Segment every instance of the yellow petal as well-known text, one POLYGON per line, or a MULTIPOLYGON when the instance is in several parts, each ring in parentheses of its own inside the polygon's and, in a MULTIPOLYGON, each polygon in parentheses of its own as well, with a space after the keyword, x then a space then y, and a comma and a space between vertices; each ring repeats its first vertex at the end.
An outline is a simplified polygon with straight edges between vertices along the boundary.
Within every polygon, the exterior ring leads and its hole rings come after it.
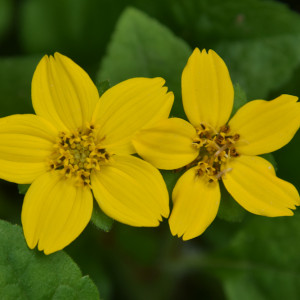
POLYGON ((294 213, 289 209, 295 209, 295 205, 300 205, 300 200, 299 195, 295 187, 291 184, 277 177, 276 176, 273 166, 267 161, 261 157, 240 155, 240 157, 233 159, 227 164, 226 168, 231 171, 227 172, 223 180, 225 186, 229 192, 237 202, 247 210, 254 214, 272 217, 279 216, 290 216, 294 213))
POLYGON ((91 180, 93 192, 96 199, 100 207, 107 215, 120 222, 133 226, 158 226, 163 217, 168 217, 169 213, 169 198, 166 186, 161 175, 158 170, 148 163, 138 158, 131 156, 116 156, 111 164, 101 166, 101 171, 92 173, 91 180))
POLYGON ((14 115, 0 119, 0 178, 13 182, 20 183, 30 183, 36 178, 47 171, 49 167, 47 161, 53 151, 53 147, 58 133, 54 127, 46 120, 35 115, 14 115))
POLYGON ((38 250, 44 250, 45 254, 49 254, 62 249, 76 239, 86 226, 91 218, 93 203, 92 193, 88 187, 76 187, 71 179, 66 179, 59 174, 59 172, 51 171, 41 176, 33 182, 25 196, 22 211, 22 222, 24 233, 28 246, 32 249, 38 244, 38 250))
POLYGON ((218 183, 209 183, 201 177, 197 176, 195 168, 192 168, 181 176, 176 184, 172 195, 173 207, 169 221, 170 228, 173 235, 183 236, 183 240, 188 240, 196 237, 202 234, 211 223, 212 223, 216 216, 218 211, 220 200, 220 191, 218 183))
POLYGON ((257 155, 274 151, 284 146, 292 139, 299 127, 300 123, 300 103, 297 102, 298 98, 294 96, 286 95, 281 95, 281 96, 271 101, 258 100, 252 101, 243 106, 234 116, 229 123, 232 132, 240 134, 240 139, 236 145, 238 152, 242 154, 251 155, 257 155))
POLYGON ((190 123, 178 118, 173 118, 160 121, 154 124, 153 127, 142 130, 134 137, 133 142, 135 148, 138 154, 157 168, 170 170, 182 167, 193 161, 198 155, 199 150, 192 146, 193 139, 197 136, 196 130, 190 123))
POLYGON ((37 115, 44 117, 55 125, 59 130, 76 130, 86 125, 86 123, 91 121, 92 115, 99 98, 98 91, 96 87, 86 72, 82 69, 70 59, 56 52, 54 56, 44 56, 38 65, 35 71, 32 82, 32 100, 34 109, 37 115))
POLYGON ((204 49, 201 53, 197 47, 190 57, 186 66, 182 74, 182 94, 184 110, 190 122, 196 127, 203 123, 217 129, 221 126, 225 125, 229 118, 232 110, 234 95, 233 87, 227 67, 223 60, 211 49, 208 53, 204 49))
POLYGON ((134 153, 135 151, 130 140, 137 131, 158 121, 168 117, 173 103, 174 97, 172 92, 167 93, 167 87, 163 87, 165 81, 161 78, 133 78, 116 85, 104 93, 97 106, 93 119, 98 129, 97 139, 102 142, 106 149, 118 154, 127 154, 134 153))

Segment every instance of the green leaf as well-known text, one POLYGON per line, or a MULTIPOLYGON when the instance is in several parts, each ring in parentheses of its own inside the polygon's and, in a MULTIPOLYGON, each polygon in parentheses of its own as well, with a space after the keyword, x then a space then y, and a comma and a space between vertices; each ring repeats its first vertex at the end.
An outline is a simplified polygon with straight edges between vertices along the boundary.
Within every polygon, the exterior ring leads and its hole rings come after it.
POLYGON ((108 232, 111 230, 114 220, 107 216, 100 208, 97 202, 95 200, 94 202, 94 206, 92 215, 91 220, 94 225, 100 229, 106 232, 108 232))
POLYGON ((277 1, 245 0, 241 1, 231 0, 195 0, 185 1, 176 0, 166 2, 157 16, 163 22, 172 26, 174 32, 185 39, 192 47, 209 48, 214 49, 225 60, 234 83, 238 82, 246 91, 249 99, 262 98, 266 97, 270 91, 277 88, 291 78, 293 72, 300 62, 299 48, 300 44, 300 15, 292 11, 285 5, 277 1))
POLYGON ((88 276, 82 277, 81 271, 68 255, 61 251, 57 253, 46 256, 40 252, 28 248, 24 239, 22 231, 20 227, 1 220, 0 225, 0 298, 3 299, 63 299, 91 299, 89 300, 99 299, 99 295, 96 287, 88 276))
POLYGON ((18 188, 19 194, 25 195, 28 190, 30 186, 30 184, 18 184, 18 188))
POLYGON ((93 68, 97 68, 100 57, 104 53, 106 45, 109 40, 115 24, 121 12, 127 4, 127 2, 119 1, 79 0, 74 1, 72 0, 53 0, 49 1, 31 0, 24 0, 21 6, 20 13, 20 24, 19 28, 21 45, 27 53, 44 53, 50 54, 57 51, 71 57, 84 68, 86 64, 91 64, 93 68))
MULTIPOLYGON (((284 5, 276 1, 246 0, 241 1, 231 0, 193 0, 185 1, 177 0, 161 1, 157 0, 149 1, 137 0, 123 1, 119 0, 113 1, 81 0, 76 1, 68 0, 63 1, 57 0, 48 1, 26 0, 21 7, 21 19, 20 24, 21 42, 25 50, 30 53, 48 53, 59 51, 76 59, 79 64, 84 66, 83 61, 96 67, 99 59, 103 54, 115 24, 120 14, 127 5, 133 5, 148 13, 170 28, 179 36, 188 42, 192 47, 211 48, 215 50, 225 59, 234 82, 239 82, 246 91, 250 99, 266 97, 269 92, 287 81, 291 76, 293 71, 299 64, 300 24, 299 15, 289 9, 284 5)), ((123 30, 123 40, 134 43, 131 37, 135 36, 136 41, 147 39, 151 49, 158 47, 156 33, 134 27, 132 31, 123 30), (148 37, 154 38, 152 44, 148 37)), ((140 58, 146 50, 143 46, 136 56, 137 64, 132 59, 127 63, 133 66, 140 64, 140 58)), ((176 60, 171 63, 182 69, 181 62, 176 60)), ((140 67, 147 68, 147 59, 140 67)), ((161 40, 162 47, 167 41, 161 40)), ((154 59, 150 56, 149 64, 154 59)), ((173 51, 178 51, 174 46, 173 51)), ((126 65, 126 60, 121 62, 126 65)))
POLYGON ((110 84, 108 80, 103 81, 99 82, 99 84, 97 84, 97 88, 99 93, 100 98, 104 93, 104 92, 110 88, 110 84))
POLYGON ((31 82, 34 71, 38 63, 40 56, 30 56, 26 57, 9 57, 0 59, 0 93, 1 97, 6 100, 0 102, 0 117, 18 113, 33 113, 33 110, 31 102, 31 82))
POLYGON ((223 282, 225 292, 229 300, 242 299, 295 299, 299 299, 300 289, 300 263, 298 258, 300 250, 300 216, 297 212, 294 217, 269 218, 258 216, 253 216, 245 226, 237 234, 226 249, 212 256, 209 264, 212 268, 212 271, 220 277, 223 282), (247 291, 245 294, 245 287, 247 291))
POLYGON ((300 56, 298 50, 300 46, 300 35, 288 35, 281 37, 266 37, 262 40, 248 41, 226 42, 221 43, 215 46, 216 51, 222 56, 227 63, 230 73, 234 81, 238 82, 246 91, 250 99, 257 99, 266 98, 269 92, 288 81, 293 71, 300 62, 300 56))
POLYGON ((178 38, 168 29, 143 13, 133 8, 130 8, 125 10, 118 22, 112 39, 108 47, 108 54, 103 60, 98 76, 98 81, 109 79, 112 85, 133 77, 162 77, 166 80, 166 84, 170 90, 174 92, 175 96, 175 101, 171 115, 179 117, 185 118, 181 100, 181 74, 189 56, 192 52, 189 46, 182 40, 178 38))

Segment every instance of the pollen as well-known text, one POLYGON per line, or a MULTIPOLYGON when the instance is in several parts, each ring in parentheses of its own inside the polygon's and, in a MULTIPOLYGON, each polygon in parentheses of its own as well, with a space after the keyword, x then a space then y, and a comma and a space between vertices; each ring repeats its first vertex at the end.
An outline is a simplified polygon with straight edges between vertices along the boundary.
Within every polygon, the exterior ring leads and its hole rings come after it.
POLYGON ((53 154, 50 159, 49 164, 51 169, 60 171, 66 178, 74 178, 77 184, 80 185, 90 186, 90 176, 92 171, 96 170, 100 171, 101 165, 106 164, 111 158, 111 156, 101 144, 96 142, 93 125, 88 125, 85 130, 79 130, 73 133, 60 132, 55 145, 53 154))
POLYGON ((208 126, 204 124, 200 124, 200 126, 196 128, 197 136, 193 141, 192 145, 198 149, 199 149, 199 154, 195 161, 194 161, 192 165, 196 165, 196 174, 199 176, 205 176, 208 182, 215 182, 221 179, 226 173, 232 170, 224 168, 224 167, 229 159, 240 156, 235 147, 236 142, 240 139, 240 134, 231 134, 230 126, 226 125, 222 126, 218 132, 208 126))

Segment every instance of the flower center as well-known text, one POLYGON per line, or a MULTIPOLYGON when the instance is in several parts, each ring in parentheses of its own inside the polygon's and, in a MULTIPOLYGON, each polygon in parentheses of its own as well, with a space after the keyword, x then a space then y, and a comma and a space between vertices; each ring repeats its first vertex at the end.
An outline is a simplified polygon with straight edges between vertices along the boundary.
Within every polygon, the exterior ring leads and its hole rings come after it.
POLYGON ((79 131, 72 133, 60 132, 56 143, 54 147, 54 152, 50 160, 50 168, 53 170, 60 170, 62 174, 69 178, 74 177, 77 183, 90 186, 90 175, 93 169, 100 170, 100 166, 108 162, 111 156, 102 145, 96 142, 94 132, 94 125, 90 125, 83 131, 79 131))
POLYGON ((228 125, 225 125, 220 128, 219 132, 214 131, 213 129, 203 124, 196 128, 197 134, 198 135, 193 141, 192 145, 198 149, 199 149, 199 154, 195 161, 191 164, 193 165, 196 164, 197 176, 205 176, 209 182, 214 182, 221 179, 222 176, 232 169, 223 169, 223 167, 226 163, 228 159, 239 156, 235 148, 235 144, 240 138, 240 134, 230 134, 230 129, 228 125))

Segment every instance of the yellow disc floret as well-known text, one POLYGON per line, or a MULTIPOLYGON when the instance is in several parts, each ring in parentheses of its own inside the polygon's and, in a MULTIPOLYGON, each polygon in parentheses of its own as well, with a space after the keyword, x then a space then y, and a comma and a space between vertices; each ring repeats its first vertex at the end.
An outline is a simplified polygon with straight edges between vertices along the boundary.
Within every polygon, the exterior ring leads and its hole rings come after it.
POLYGON ((209 182, 214 182, 220 179, 227 172, 231 170, 222 169, 229 158, 240 156, 236 150, 235 144, 240 138, 240 134, 231 134, 230 129, 228 125, 222 126, 218 132, 208 126, 204 124, 200 124, 200 126, 196 128, 197 134, 198 135, 193 141, 193 146, 199 149, 199 154, 195 161, 194 161, 192 165, 196 164, 197 176, 203 176, 205 175, 209 182))
POLYGON ((93 125, 89 125, 85 130, 72 133, 60 132, 56 143, 54 147, 54 152, 50 160, 50 168, 53 170, 60 170, 62 174, 68 177, 73 177, 80 186, 81 184, 90 186, 90 174, 93 169, 100 170, 100 166, 108 162, 111 156, 101 144, 96 142, 93 125))

